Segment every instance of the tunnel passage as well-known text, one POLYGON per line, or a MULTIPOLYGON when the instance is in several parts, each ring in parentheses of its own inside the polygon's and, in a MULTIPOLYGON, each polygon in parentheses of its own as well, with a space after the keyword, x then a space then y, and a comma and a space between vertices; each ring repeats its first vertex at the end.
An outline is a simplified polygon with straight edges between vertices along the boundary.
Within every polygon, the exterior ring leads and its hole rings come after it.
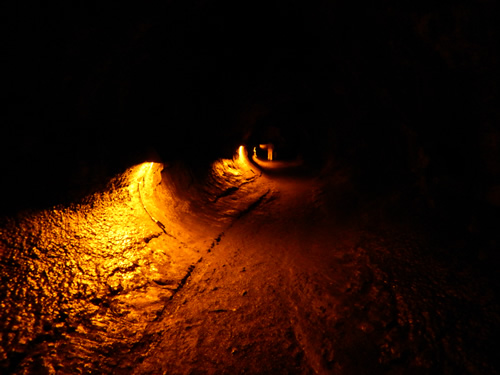
POLYGON ((264 160, 293 160, 299 158, 311 160, 311 164, 322 161, 316 157, 324 151, 324 146, 317 139, 313 142, 313 128, 320 132, 320 128, 317 117, 317 110, 312 103, 294 98, 271 104, 260 113, 256 114, 255 119, 252 123, 247 124, 247 131, 243 138, 249 149, 253 149, 256 156, 264 160))
POLYGON ((210 0, 122 5, 27 7, 13 3, 5 13, 8 32, 6 83, 2 85, 0 168, 3 195, 0 203, 2 338, 0 357, 9 372, 98 372, 145 373, 225 372, 346 373, 497 373, 498 299, 497 267, 499 259, 500 155, 498 122, 498 4, 490 1, 404 4, 395 0, 361 8, 355 3, 266 1, 259 5, 210 0), (231 157, 241 143, 251 155, 254 146, 276 143, 275 160, 268 162, 264 153, 248 173, 231 157))

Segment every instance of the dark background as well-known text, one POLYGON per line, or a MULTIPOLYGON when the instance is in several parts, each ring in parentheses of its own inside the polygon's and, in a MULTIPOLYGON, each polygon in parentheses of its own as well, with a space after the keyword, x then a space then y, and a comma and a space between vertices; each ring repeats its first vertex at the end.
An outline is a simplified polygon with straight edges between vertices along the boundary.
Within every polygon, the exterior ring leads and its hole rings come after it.
POLYGON ((463 233, 494 254, 499 248, 498 217, 500 206, 500 150, 498 74, 498 4, 494 1, 413 2, 383 1, 370 5, 332 1, 303 2, 291 1, 239 2, 221 1, 168 1, 161 6, 143 1, 140 6, 74 5, 13 5, 4 12, 5 36, 2 93, 1 153, 2 215, 73 201, 100 187, 115 174, 136 163, 154 159, 204 165, 218 157, 230 157, 239 144, 263 141, 271 128, 278 131, 284 145, 302 154, 309 166, 339 165, 350 169, 357 192, 376 198, 398 194, 396 204, 429 216, 446 232, 463 233))

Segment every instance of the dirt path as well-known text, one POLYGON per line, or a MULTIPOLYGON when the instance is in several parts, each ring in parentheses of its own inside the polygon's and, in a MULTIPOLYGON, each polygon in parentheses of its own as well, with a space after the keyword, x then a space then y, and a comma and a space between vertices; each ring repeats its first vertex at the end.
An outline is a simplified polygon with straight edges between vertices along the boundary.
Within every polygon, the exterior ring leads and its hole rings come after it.
MULTIPOLYGON (((451 374, 462 370, 466 373, 495 373, 487 354, 479 352, 468 340, 485 339, 483 333, 476 333, 473 326, 463 326, 456 332, 445 319, 461 317, 468 314, 453 309, 461 304, 475 304, 463 292, 461 302, 453 304, 451 295, 459 293, 459 285, 445 285, 446 272, 437 262, 417 260, 421 255, 415 248, 418 241, 408 240, 399 250, 395 250, 397 241, 365 233, 351 225, 343 226, 339 217, 324 211, 324 202, 320 202, 321 185, 314 179, 291 180, 265 177, 258 182, 266 185, 271 193, 256 209, 241 218, 224 233, 217 246, 205 255, 181 293, 176 296, 159 321, 149 327, 148 332, 161 336, 142 363, 133 370, 137 374, 162 372, 168 374, 220 373, 343 374, 427 373, 435 371, 451 374), (405 267, 412 264, 418 268, 416 272, 405 267)), ((485 318, 484 306, 477 306, 474 320, 485 318)))

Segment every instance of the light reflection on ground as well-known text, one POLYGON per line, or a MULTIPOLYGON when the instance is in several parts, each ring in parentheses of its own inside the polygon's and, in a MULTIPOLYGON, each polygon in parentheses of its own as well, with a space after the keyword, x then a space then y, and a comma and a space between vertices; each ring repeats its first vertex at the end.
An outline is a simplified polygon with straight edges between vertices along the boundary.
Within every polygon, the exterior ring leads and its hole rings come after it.
POLYGON ((362 218, 378 218, 373 212, 356 209, 346 215, 345 200, 349 198, 349 179, 341 173, 330 181, 305 175, 297 179, 299 164, 249 160, 245 149, 240 147, 232 160, 218 160, 201 180, 182 165, 147 162, 129 169, 111 181, 106 189, 74 204, 8 218, 0 231, 0 321, 2 325, 0 368, 5 373, 62 373, 184 374, 287 373, 309 374, 408 373, 496 373, 494 345, 500 324, 495 294, 477 273, 463 265, 455 268, 432 255, 441 250, 425 244, 425 237, 410 228, 379 220, 376 231, 362 228, 362 218))

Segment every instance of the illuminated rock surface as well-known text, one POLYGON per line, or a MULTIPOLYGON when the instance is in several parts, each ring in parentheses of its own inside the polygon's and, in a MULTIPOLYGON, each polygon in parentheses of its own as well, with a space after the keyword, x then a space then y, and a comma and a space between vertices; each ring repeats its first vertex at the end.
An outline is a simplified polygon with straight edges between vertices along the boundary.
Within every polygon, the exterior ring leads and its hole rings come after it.
POLYGON ((499 1, 405 2, 390 0, 360 6, 354 2, 274 1, 241 2, 210 0, 108 4, 87 2, 28 6, 21 2, 8 2, 4 11, 5 45, 0 122, 0 328, 0 373, 78 373, 195 374, 199 373, 488 374, 500 373, 496 350, 499 335, 498 265, 500 261, 500 222, 499 1), (259 144, 274 144, 273 163, 262 162, 263 174, 245 162, 227 160, 241 143, 259 151, 259 144), (305 165, 290 165, 295 158, 305 165))
POLYGON ((498 373, 493 344, 498 332, 499 318, 494 292, 473 268, 451 262, 448 253, 434 249, 424 235, 392 222, 378 223, 375 230, 368 230, 362 220, 337 209, 345 193, 346 180, 339 177, 324 179, 297 173, 299 167, 274 169, 263 175, 244 158, 217 161, 202 185, 180 167, 147 163, 131 168, 110 182, 107 189, 73 205, 25 214, 4 221, 1 234, 1 373, 121 373, 142 374, 329 373, 348 374, 371 373, 498 373))

